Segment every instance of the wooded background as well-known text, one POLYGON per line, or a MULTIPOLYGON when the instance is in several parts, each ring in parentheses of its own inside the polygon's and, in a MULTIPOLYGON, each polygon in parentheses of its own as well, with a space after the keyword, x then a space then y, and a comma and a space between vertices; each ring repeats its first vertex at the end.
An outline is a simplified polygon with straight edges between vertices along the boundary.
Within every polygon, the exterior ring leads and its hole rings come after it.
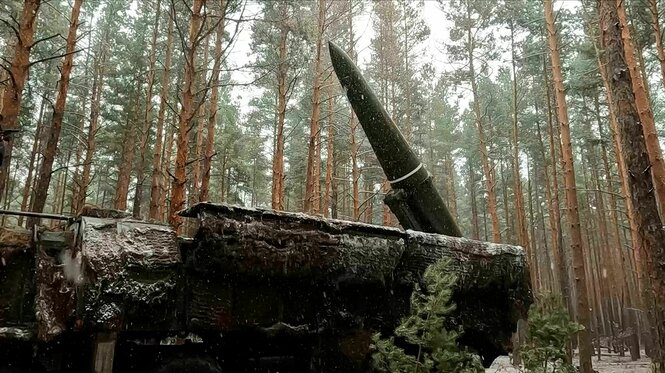
MULTIPOLYGON (((0 125, 3 130, 18 129, 4 145, 4 163, 0 178, 0 206, 5 209, 75 214, 86 204, 131 211, 137 217, 181 225, 176 212, 201 200, 289 210, 390 226, 398 223, 380 200, 389 187, 332 71, 326 41, 336 42, 355 59, 362 53, 364 74, 413 148, 423 159, 466 237, 522 245, 528 252, 534 293, 558 293, 587 330, 579 335, 583 372, 589 372, 590 337, 618 336, 640 328, 662 370, 665 335, 665 237, 661 215, 665 204, 665 173, 660 142, 664 111, 665 65, 661 28, 663 4, 656 0, 558 2, 530 0, 449 0, 437 2, 382 0, 251 1, 239 0, 68 0, 4 0, 0 5, 0 125), (430 32, 439 27, 448 31, 445 43, 431 43, 430 32), (441 16, 434 24, 422 12, 435 5, 441 16), (369 28, 371 37, 366 50, 358 47, 369 28), (249 53, 233 54, 242 42, 249 53)), ((31 226, 38 221, 2 216, 2 224, 31 226)))

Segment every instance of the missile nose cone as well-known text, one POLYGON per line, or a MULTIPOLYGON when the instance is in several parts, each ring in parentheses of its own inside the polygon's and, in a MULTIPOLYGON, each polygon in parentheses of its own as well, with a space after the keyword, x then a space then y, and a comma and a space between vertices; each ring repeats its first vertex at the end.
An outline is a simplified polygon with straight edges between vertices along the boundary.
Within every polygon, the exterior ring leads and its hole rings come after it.
POLYGON ((348 85, 349 67, 352 62, 349 56, 338 46, 331 41, 328 42, 330 56, 332 65, 339 80, 341 84, 345 87, 348 85))
POLYGON ((332 56, 334 51, 336 53, 341 49, 331 41, 328 41, 329 51, 332 56))

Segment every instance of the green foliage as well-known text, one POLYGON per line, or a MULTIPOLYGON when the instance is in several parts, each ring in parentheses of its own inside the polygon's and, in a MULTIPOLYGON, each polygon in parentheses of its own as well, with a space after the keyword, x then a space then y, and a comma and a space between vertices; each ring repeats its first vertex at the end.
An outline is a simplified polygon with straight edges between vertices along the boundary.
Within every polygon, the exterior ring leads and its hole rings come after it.
POLYGON ((571 320, 565 307, 554 296, 548 296, 540 299, 530 307, 529 314, 528 341, 522 348, 522 354, 525 368, 527 372, 575 372, 574 367, 567 361, 570 361, 566 347, 567 343, 573 335, 583 329, 581 325, 571 320))
POLYGON ((439 372, 466 373, 485 372, 478 357, 460 348, 456 342, 461 332, 445 330, 446 317, 456 307, 451 302, 452 290, 456 280, 455 275, 448 271, 448 260, 441 260, 428 268, 424 276, 424 282, 428 291, 415 290, 411 298, 411 314, 402 320, 401 324, 395 330, 396 335, 403 338, 417 349, 415 356, 396 346, 393 337, 386 339, 381 339, 380 333, 374 336, 374 346, 373 365, 377 371, 394 373, 403 372, 413 372, 418 365, 417 372, 439 372))

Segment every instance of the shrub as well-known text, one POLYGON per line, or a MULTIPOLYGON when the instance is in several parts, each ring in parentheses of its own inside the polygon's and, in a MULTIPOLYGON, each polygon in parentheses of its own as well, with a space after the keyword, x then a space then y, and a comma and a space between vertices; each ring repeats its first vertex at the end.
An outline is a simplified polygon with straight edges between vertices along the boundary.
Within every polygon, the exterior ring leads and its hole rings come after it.
POLYGON ((558 372, 562 373, 575 372, 574 367, 569 363, 570 359, 566 345, 572 336, 584 328, 581 325, 571 320, 565 307, 554 296, 544 296, 531 306, 528 316, 529 321, 527 342, 522 348, 522 357, 526 371, 535 373, 558 372))

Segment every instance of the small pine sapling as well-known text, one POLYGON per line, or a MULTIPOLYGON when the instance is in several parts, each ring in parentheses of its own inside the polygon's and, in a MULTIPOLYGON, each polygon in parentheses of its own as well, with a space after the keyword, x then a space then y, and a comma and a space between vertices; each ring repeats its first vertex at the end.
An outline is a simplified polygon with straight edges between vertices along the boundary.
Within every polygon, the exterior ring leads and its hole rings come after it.
POLYGON ((567 311, 558 299, 553 296, 544 296, 531 306, 528 316, 529 321, 527 342, 522 348, 522 355, 525 371, 532 373, 551 373, 558 372, 562 373, 575 372, 575 368, 569 363, 570 357, 566 346, 570 339, 578 332, 583 330, 583 326, 571 320, 567 311))
POLYGON ((417 288, 413 293, 411 299, 411 312, 395 330, 395 335, 404 339, 415 348, 412 354, 397 346, 393 337, 382 339, 379 333, 373 337, 374 344, 373 365, 378 372, 403 373, 426 372, 473 373, 484 372, 479 357, 461 348, 457 343, 460 331, 446 330, 445 325, 447 316, 454 310, 455 306, 451 301, 452 290, 457 278, 448 270, 449 260, 441 260, 426 269, 423 280, 426 291, 417 288))

